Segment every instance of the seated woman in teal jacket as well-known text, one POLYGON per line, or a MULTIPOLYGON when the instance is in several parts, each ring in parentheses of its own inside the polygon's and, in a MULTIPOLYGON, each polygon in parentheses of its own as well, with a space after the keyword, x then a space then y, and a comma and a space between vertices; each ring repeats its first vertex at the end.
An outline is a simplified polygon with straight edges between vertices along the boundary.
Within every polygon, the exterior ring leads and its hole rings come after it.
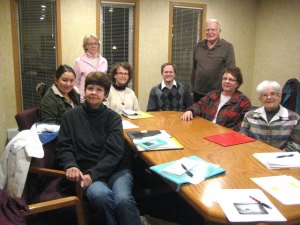
POLYGON ((40 122, 57 124, 61 124, 61 120, 63 115, 66 111, 75 107, 80 103, 79 97, 79 93, 77 87, 75 87, 75 80, 76 76, 74 70, 70 66, 66 65, 60 65, 57 69, 54 79, 54 83, 49 89, 43 97, 40 104, 40 122))

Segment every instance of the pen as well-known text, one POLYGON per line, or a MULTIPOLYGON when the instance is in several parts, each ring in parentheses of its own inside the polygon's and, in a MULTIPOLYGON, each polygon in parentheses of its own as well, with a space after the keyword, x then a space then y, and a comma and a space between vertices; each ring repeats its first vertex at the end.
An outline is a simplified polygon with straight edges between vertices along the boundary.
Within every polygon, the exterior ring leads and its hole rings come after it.
POLYGON ((188 170, 184 164, 181 164, 182 167, 186 172, 188 176, 193 177, 193 173, 192 173, 188 170))
POLYGON ((265 203, 264 203, 257 199, 251 196, 249 196, 251 199, 263 206, 267 208, 272 209, 270 206, 265 203))
POLYGON ((294 156, 294 154, 290 154, 286 155, 280 155, 275 158, 281 158, 290 157, 294 156))

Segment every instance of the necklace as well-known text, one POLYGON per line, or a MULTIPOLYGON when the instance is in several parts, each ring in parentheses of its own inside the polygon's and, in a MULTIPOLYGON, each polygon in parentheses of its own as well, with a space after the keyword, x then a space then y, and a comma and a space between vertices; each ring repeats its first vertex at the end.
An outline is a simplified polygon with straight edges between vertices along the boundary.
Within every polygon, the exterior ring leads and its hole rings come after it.
POLYGON ((124 103, 126 95, 125 91, 124 89, 124 93, 123 100, 118 90, 116 90, 119 97, 121 101, 121 104, 124 105, 126 105, 124 103))

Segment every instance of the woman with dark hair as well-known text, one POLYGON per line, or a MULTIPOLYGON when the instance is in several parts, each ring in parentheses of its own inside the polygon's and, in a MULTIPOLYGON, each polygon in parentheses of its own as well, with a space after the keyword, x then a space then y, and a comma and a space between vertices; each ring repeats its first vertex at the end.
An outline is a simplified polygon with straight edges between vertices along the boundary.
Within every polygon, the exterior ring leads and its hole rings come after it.
POLYGON ((206 119, 223 126, 238 131, 241 125, 244 116, 246 112, 250 111, 251 104, 250 100, 241 92, 237 89, 243 84, 243 79, 241 71, 238 67, 229 67, 224 71, 222 79, 222 89, 212 91, 207 94, 197 102, 190 106, 186 111, 180 118, 185 121, 192 120, 194 116, 199 116, 206 119))
POLYGON ((131 80, 133 75, 133 71, 131 65, 126 62, 122 62, 124 63, 119 63, 112 66, 111 72, 110 77, 111 75, 112 84, 109 95, 104 103, 105 104, 110 108, 115 111, 115 112, 120 113, 121 109, 133 110, 136 111, 140 110, 139 104, 136 96, 134 92, 134 91, 129 88, 128 89, 128 85, 131 80))
POLYGON ((76 76, 74 70, 70 66, 66 65, 60 65, 57 69, 54 79, 54 83, 49 89, 43 97, 40 104, 40 122, 57 124, 61 124, 61 120, 63 115, 66 111, 75 107, 80 103, 78 89, 74 85, 76 76))
POLYGON ((110 89, 111 83, 107 75, 101 72, 92 72, 86 76, 85 85, 85 95, 86 101, 82 104, 74 109, 70 110, 63 116, 57 143, 57 155, 60 166, 65 170, 67 179, 75 182, 79 182, 83 190, 87 208, 92 220, 92 224, 101 222, 101 224, 112 225, 118 224, 127 225, 142 225, 138 208, 132 194, 133 179, 129 166, 129 162, 125 156, 122 122, 120 115, 103 105, 103 101, 107 96, 110 89))

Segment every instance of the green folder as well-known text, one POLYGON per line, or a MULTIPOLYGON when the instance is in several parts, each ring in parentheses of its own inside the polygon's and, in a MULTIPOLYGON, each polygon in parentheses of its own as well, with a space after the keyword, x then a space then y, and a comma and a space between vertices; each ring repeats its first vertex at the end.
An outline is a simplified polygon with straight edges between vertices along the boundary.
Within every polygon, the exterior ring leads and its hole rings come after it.
MULTIPOLYGON (((173 161, 158 165, 150 167, 150 170, 155 172, 164 178, 173 182, 178 185, 177 189, 178 191, 180 187, 183 183, 184 184, 188 183, 189 177, 187 173, 182 174, 178 175, 163 171, 165 168, 171 165, 177 161, 178 160, 174 161, 173 161)), ((213 177, 217 175, 225 173, 225 170, 218 165, 210 163, 204 160, 197 156, 192 155, 194 156, 189 156, 188 158, 198 161, 202 164, 205 165, 206 171, 203 178, 206 179, 213 177)))

